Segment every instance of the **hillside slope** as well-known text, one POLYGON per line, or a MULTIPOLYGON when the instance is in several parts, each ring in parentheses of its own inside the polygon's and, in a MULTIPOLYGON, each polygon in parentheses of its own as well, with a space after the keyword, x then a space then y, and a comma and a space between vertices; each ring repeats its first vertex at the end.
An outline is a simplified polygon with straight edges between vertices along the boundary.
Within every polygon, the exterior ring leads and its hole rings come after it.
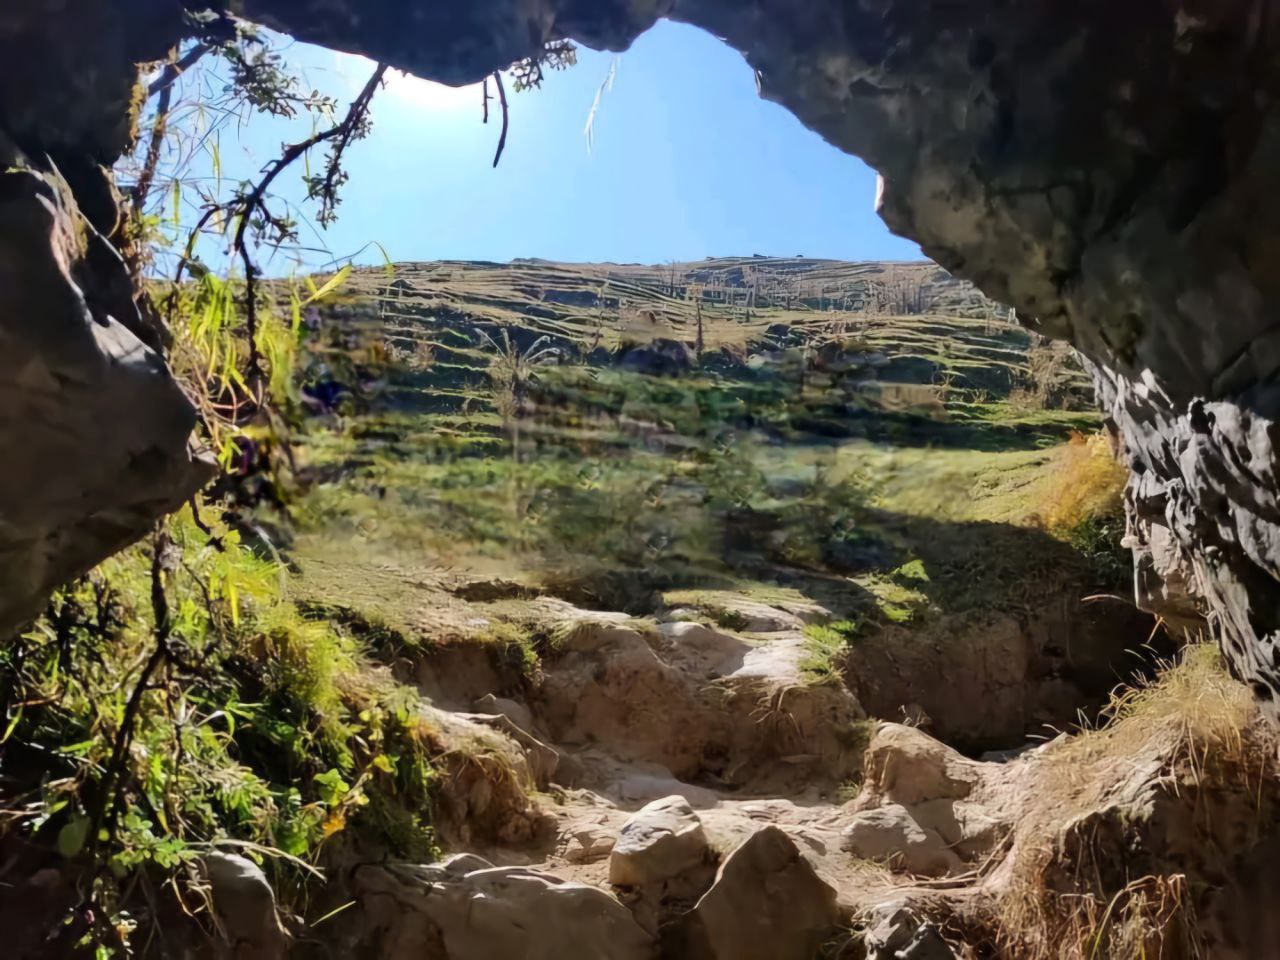
POLYGON ((354 272, 345 286, 351 297, 350 317, 372 321, 401 359, 429 359, 435 376, 410 385, 455 388, 480 382, 487 344, 474 331, 506 329, 522 349, 543 337, 568 360, 589 360, 623 345, 672 338, 715 358, 741 356, 752 348, 801 344, 810 350, 839 347, 852 357, 869 360, 877 381, 970 390, 979 398, 1001 399, 1018 392, 1038 394, 1040 403, 1081 408, 1091 399, 1091 386, 1067 351, 1041 340, 1013 321, 1011 312, 931 263, 851 263, 808 259, 725 258, 663 265, 565 264, 523 259, 507 264, 464 262, 411 263, 354 272))

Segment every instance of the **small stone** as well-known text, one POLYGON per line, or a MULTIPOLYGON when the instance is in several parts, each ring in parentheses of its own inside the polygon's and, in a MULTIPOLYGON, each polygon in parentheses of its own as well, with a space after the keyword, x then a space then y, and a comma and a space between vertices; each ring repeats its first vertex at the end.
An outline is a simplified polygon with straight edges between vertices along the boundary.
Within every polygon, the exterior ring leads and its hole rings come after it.
POLYGON ((236 855, 215 852, 206 855, 202 861, 203 870, 208 881, 213 907, 235 957, 245 960, 277 960, 284 957, 287 949, 287 935, 279 921, 274 894, 269 882, 259 866, 246 858, 236 855))
POLYGON ((963 862, 934 829, 920 825, 905 807, 895 804, 888 805, 856 814, 842 832, 842 849, 864 859, 886 862, 893 868, 920 875, 937 876, 960 870, 963 862))
POLYGON ((604 859, 610 855, 616 844, 616 839, 605 826, 582 824, 568 830, 562 837, 563 848, 561 854, 566 861, 573 863, 593 863, 604 859))
POLYGON ((609 874, 610 883, 619 886, 640 886, 672 879, 704 862, 709 852, 708 842, 700 820, 683 796, 671 795, 650 803, 637 812, 625 823, 611 854, 609 874))
POLYGON ((777 827, 770 826, 757 831, 728 855, 718 871, 714 884, 689 913, 663 936, 667 954, 693 960, 812 960, 821 945, 830 938, 842 921, 835 890, 821 879, 790 838, 777 827))
POLYGON ((955 955, 933 924, 922 920, 901 900, 883 905, 875 911, 865 940, 866 960, 954 960, 955 955))

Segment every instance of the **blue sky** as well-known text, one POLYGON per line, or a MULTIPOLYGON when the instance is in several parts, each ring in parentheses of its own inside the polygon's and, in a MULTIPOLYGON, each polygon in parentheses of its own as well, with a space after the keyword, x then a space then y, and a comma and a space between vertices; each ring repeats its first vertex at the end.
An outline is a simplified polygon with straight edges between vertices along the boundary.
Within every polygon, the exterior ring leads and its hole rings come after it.
MULTIPOLYGON (((479 88, 455 90, 397 74, 373 102, 374 133, 351 148, 339 219, 321 238, 335 258, 363 249, 357 261, 381 262, 376 240, 394 260, 546 258, 569 261, 659 262, 751 253, 856 259, 919 259, 918 246, 891 234, 874 212, 875 174, 864 163, 833 148, 780 107, 757 98, 753 73, 736 51, 695 28, 662 22, 620 56, 581 49, 576 67, 548 75, 541 90, 511 93, 511 130, 499 168, 490 166, 499 131, 496 115, 482 125, 479 88), (601 97, 590 145, 583 128, 613 63, 613 84, 601 97)), ((258 116, 235 137, 220 139, 223 175, 247 176, 274 157, 281 143, 309 135, 310 119, 288 123, 258 116)), ((374 68, 362 59, 295 44, 286 53, 313 85, 348 102, 374 68)), ((281 192, 298 199, 298 170, 281 192)), ((278 257, 267 269, 279 273, 290 266, 278 257)), ((307 266, 318 266, 326 257, 310 253, 307 266)))

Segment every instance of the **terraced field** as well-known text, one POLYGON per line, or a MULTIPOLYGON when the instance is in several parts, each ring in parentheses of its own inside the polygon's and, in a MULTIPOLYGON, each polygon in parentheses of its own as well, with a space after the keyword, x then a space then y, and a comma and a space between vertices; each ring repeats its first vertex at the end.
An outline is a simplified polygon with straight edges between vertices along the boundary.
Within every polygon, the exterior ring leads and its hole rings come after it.
MULTIPOLYGON (((452 396, 459 406, 481 385, 493 345, 477 333, 505 331, 521 351, 540 341, 558 350, 561 362, 605 363, 605 355, 627 344, 676 339, 709 356, 710 365, 790 345, 869 358, 875 362, 874 383, 923 385, 946 390, 969 390, 968 399, 1005 399, 1020 390, 1034 391, 1048 385, 1054 406, 1083 406, 1089 397, 1087 378, 1062 350, 1041 343, 1012 319, 1012 312, 931 263, 854 263, 804 259, 726 258, 664 265, 566 264, 524 259, 505 264, 454 261, 400 264, 390 270, 368 269, 355 272, 348 283, 357 316, 375 320, 396 354, 432 374, 411 384, 413 388, 432 387, 437 406, 452 396)), ((891 402, 905 391, 875 388, 862 393, 883 393, 891 402)))

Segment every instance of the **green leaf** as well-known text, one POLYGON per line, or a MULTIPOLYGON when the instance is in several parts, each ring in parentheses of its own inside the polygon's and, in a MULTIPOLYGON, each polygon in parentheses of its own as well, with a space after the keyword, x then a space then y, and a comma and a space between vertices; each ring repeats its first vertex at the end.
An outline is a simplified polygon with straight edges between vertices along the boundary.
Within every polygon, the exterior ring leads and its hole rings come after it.
POLYGON ((23 716, 23 708, 20 706, 8 724, 2 736, 0 736, 0 744, 7 742, 23 716))
POLYGON ((312 778, 322 800, 329 807, 334 807, 341 803, 351 788, 342 777, 340 772, 334 768, 323 773, 317 774, 312 778))
POLYGON ((232 618, 233 626, 239 628, 240 621, 239 592, 233 580, 228 579, 225 584, 225 588, 232 618))
POLYGON ((83 815, 77 815, 62 827, 58 834, 56 844, 59 853, 64 857, 69 859, 75 856, 83 849, 87 839, 90 826, 90 821, 88 817, 83 815))
POLYGON ((308 305, 318 301, 336 290, 348 278, 352 271, 352 266, 348 264, 335 273, 331 278, 318 288, 313 291, 303 305, 308 305))
POLYGON ((171 199, 172 207, 172 222, 175 227, 180 227, 181 182, 176 176, 172 182, 172 195, 171 199))
POLYGON ((377 241, 374 241, 374 245, 378 248, 382 255, 384 260, 384 271, 388 280, 394 279, 395 271, 394 263, 383 245, 377 241))

